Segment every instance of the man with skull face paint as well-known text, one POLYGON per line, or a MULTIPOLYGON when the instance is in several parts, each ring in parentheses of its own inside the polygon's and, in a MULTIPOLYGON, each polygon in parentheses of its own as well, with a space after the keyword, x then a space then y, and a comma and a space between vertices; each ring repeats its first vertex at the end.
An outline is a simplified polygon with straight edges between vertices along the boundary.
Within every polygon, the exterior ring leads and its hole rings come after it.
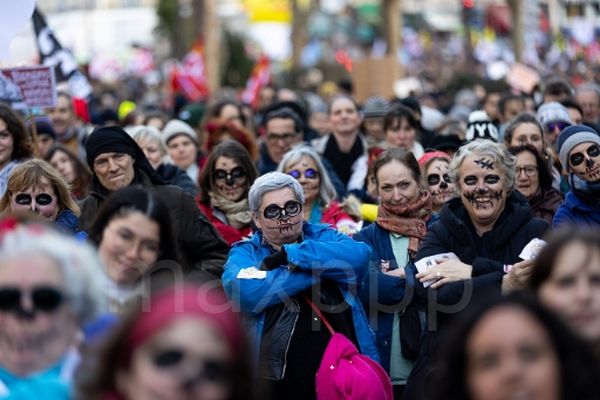
POLYGON ((347 236, 324 225, 304 222, 302 210, 304 195, 301 185, 292 176, 273 171, 258 178, 251 187, 248 196, 254 222, 259 229, 250 239, 233 244, 222 279, 227 296, 249 317, 252 333, 256 340, 256 349, 260 351, 258 376, 270 390, 273 399, 312 399, 316 397, 315 376, 331 335, 313 312, 306 298, 310 299, 321 309, 336 333, 341 333, 354 343, 362 353, 378 361, 377 349, 362 306, 355 296, 355 289, 364 279, 371 252, 368 244, 356 242, 347 236))
POLYGON ((554 228, 567 224, 580 225, 585 225, 593 227, 600 227, 600 135, 592 128, 582 125, 573 125, 563 130, 557 140, 557 149, 563 169, 569 174, 569 182, 570 190, 567 194, 563 203, 558 209, 554 217, 552 224, 554 228))
POLYGON ((487 140, 477 139, 461 147, 450 164, 450 177, 455 184, 458 196, 448 201, 440 212, 440 219, 431 225, 416 257, 417 262, 424 258, 452 251, 459 259, 439 260, 436 265, 415 276, 420 282, 417 286, 417 296, 428 302, 428 327, 419 357, 408 381, 404 399, 423 399, 425 377, 435 365, 429 365, 429 355, 435 350, 438 332, 443 332, 455 316, 479 298, 523 287, 532 265, 532 261, 520 261, 519 254, 532 239, 542 237, 548 226, 545 221, 534 217, 526 199, 515 188, 515 158, 500 144, 487 140), (427 289, 422 284, 426 282, 433 283, 427 289))

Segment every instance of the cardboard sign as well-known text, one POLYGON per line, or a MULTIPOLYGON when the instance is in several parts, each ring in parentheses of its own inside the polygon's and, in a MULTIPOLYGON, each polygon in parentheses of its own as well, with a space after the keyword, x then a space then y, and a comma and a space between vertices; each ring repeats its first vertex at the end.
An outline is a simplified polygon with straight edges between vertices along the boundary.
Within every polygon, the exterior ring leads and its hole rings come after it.
POLYGON ((400 68, 396 60, 392 56, 379 59, 370 58, 368 59, 355 61, 353 65, 352 74, 352 79, 354 86, 355 98, 360 103, 364 102, 368 97, 377 95, 389 98, 394 97, 394 83, 400 74, 400 68))
POLYGON ((56 105, 56 93, 54 72, 51 67, 45 66, 31 66, 27 67, 11 68, 0 69, 0 100, 9 104, 16 109, 52 107, 56 105))

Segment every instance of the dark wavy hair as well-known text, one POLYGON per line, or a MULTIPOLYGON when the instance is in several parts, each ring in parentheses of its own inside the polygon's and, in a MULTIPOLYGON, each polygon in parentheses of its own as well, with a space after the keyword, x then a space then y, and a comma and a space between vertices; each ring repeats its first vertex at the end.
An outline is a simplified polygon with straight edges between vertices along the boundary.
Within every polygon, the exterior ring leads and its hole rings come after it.
POLYGON ((159 225, 160 231, 159 255, 158 260, 178 260, 178 254, 174 238, 172 225, 168 208, 158 196, 151 191, 137 185, 133 185, 113 192, 103 204, 89 230, 89 239, 97 246, 99 246, 105 229, 111 221, 115 218, 123 217, 131 213, 136 211, 140 212, 159 225))
POLYGON ((467 384, 467 375, 468 361, 467 344, 474 330, 485 315, 497 309, 512 309, 524 311, 543 327, 549 337, 558 360, 561 378, 560 386, 562 399, 586 399, 599 398, 600 389, 597 383, 598 367, 587 345, 573 334, 554 314, 542 306, 532 295, 525 293, 516 293, 503 297, 486 298, 475 305, 447 331, 440 341, 426 386, 431 391, 426 398, 437 400, 467 400, 471 399, 467 384))
POLYGON ((13 140, 13 149, 11 157, 11 160, 21 160, 30 158, 34 155, 33 148, 33 144, 32 139, 27 130, 24 122, 20 115, 15 112, 7 105, 3 103, 0 103, 0 118, 5 122, 7 131, 11 133, 13 140))
POLYGON ((209 193, 214 190, 214 184, 213 175, 215 168, 216 161, 222 156, 232 159, 246 172, 246 181, 247 185, 242 198, 247 198, 249 189, 253 182, 258 176, 258 171, 249 154, 245 147, 237 141, 231 140, 227 140, 214 147, 206 162, 206 163, 199 176, 198 181, 200 189, 199 200, 205 204, 210 204, 210 198, 209 193))
POLYGON ((402 120, 406 120, 410 126, 414 128, 417 134, 420 132, 420 126, 418 122, 415 118, 412 110, 406 106, 398 104, 392 107, 384 116, 384 124, 383 128, 385 132, 390 129, 395 129, 399 127, 402 121, 402 120))
POLYGON ((537 151, 533 146, 529 145, 524 145, 522 146, 518 146, 510 147, 508 151, 515 156, 523 152, 529 152, 535 157, 538 170, 538 174, 539 184, 542 191, 549 191, 552 187, 552 183, 553 179, 550 170, 546 161, 537 151))
POLYGON ((44 159, 49 163, 53 156, 58 152, 64 153, 72 163, 75 174, 75 179, 70 188, 72 193, 79 199, 81 199, 88 195, 89 185, 93 175, 88 166, 71 150, 67 146, 60 144, 54 144, 48 151, 44 159))

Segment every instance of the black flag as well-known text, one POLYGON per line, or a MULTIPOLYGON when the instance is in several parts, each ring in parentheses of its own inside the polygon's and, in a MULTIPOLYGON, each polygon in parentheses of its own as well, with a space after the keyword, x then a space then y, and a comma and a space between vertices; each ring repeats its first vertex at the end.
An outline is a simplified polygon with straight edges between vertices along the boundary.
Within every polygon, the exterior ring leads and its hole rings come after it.
POLYGON ((53 67, 55 72, 56 82, 68 81, 71 93, 74 97, 81 98, 86 98, 92 93, 92 89, 86 77, 81 72, 73 55, 68 49, 64 49, 56 38, 53 32, 48 26, 45 19, 36 7, 32 16, 36 39, 40 57, 40 61, 43 65, 53 67))

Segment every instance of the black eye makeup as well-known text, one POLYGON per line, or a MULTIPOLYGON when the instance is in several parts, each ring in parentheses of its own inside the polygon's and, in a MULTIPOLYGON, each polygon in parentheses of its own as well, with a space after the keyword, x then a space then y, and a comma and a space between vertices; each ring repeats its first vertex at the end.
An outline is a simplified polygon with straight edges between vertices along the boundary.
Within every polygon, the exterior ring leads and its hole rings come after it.
POLYGON ((485 183, 492 185, 497 183, 500 181, 500 177, 497 175, 486 175, 484 179, 485 183))

